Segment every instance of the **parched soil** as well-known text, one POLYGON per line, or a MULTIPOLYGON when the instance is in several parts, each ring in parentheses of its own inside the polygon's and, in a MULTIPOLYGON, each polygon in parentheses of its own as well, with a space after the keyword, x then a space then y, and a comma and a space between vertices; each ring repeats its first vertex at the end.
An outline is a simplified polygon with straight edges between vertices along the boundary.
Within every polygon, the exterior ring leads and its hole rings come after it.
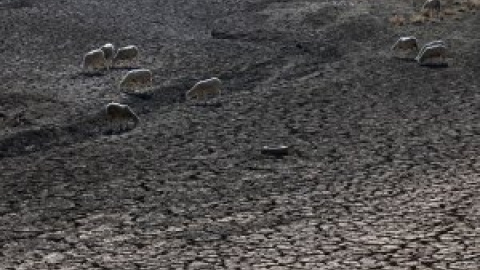
POLYGON ((0 269, 289 269, 478 270, 480 266, 480 21, 477 10, 465 10, 460 17, 431 20, 421 24, 392 25, 388 20, 392 15, 419 12, 411 1, 245 0, 141 0, 81 0, 0 0, 0 269), (118 47, 133 44, 140 48, 139 66, 152 70, 154 85, 141 95, 126 94, 118 88, 119 81, 129 68, 119 68, 86 75, 80 67, 84 53, 110 42, 118 47), (448 67, 433 68, 393 57, 390 47, 399 37, 415 35, 421 44, 437 39, 444 39, 449 47, 448 67), (215 76, 223 80, 222 95, 205 102, 185 101, 185 93, 196 81, 215 76), (102 108, 109 102, 127 103, 141 118, 140 126, 108 122, 102 108), (289 146, 288 156, 278 157, 262 154, 262 147, 289 146))

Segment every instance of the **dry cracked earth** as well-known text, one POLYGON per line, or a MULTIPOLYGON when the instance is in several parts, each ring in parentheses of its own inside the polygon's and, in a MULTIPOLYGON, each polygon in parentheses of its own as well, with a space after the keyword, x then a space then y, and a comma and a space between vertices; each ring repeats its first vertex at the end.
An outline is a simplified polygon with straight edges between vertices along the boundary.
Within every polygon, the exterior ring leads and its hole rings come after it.
POLYGON ((0 269, 131 269, 289 269, 480 270, 480 15, 468 11, 459 19, 446 19, 395 27, 387 22, 392 13, 416 12, 410 1, 312 0, 103 0, 46 0, 40 1, 0 0, 0 269), (140 48, 139 66, 153 70, 154 85, 145 96, 121 93, 117 86, 126 69, 115 69, 88 77, 79 67, 84 53, 108 42, 121 46, 133 44, 140 48), (448 43, 450 50, 447 68, 430 68, 392 57, 390 47, 399 36, 415 35, 422 44, 440 37, 448 43), (127 103, 141 118, 140 126, 120 132, 112 131, 100 112, 107 102, 127 103), (183 95, 196 81, 217 75, 223 82, 222 96, 204 103, 186 102, 183 95), (262 146, 290 145, 289 155, 279 158, 261 154, 262 146))

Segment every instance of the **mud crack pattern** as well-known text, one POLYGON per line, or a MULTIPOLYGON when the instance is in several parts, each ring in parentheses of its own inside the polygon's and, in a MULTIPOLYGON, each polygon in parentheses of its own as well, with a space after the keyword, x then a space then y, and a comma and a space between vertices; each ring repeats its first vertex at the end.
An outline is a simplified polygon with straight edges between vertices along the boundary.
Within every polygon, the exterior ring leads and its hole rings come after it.
POLYGON ((469 13, 460 19, 394 27, 387 22, 392 13, 413 9, 407 1, 277 1, 273 0, 177 1, 32 1, 0 1, 0 57, 5 65, 0 80, 0 269, 291 269, 478 270, 480 265, 480 134, 478 49, 480 18, 469 13), (140 66, 153 70, 154 84, 147 96, 126 95, 115 88, 125 69, 116 69, 93 76, 83 76, 79 67, 83 53, 109 41, 119 46, 134 44, 141 48, 140 66), (451 49, 448 68, 433 69, 392 58, 388 49, 401 35, 415 35, 421 43, 443 37, 451 49), (125 102, 142 118, 139 127, 116 133, 108 132, 100 111, 107 102, 125 102), (185 102, 184 94, 197 80, 217 75, 225 83, 221 97, 204 103, 185 102), (289 155, 279 158, 260 154, 263 146, 289 145, 289 155))

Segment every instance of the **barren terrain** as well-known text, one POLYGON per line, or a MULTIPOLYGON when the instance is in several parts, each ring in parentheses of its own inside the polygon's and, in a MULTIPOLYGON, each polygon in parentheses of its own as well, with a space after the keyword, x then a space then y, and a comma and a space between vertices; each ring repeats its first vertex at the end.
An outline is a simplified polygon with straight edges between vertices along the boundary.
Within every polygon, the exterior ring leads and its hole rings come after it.
POLYGON ((480 15, 466 10, 460 17, 399 26, 388 23, 391 15, 417 12, 411 1, 241 0, 46 0, 38 1, 0 0, 0 269, 289 269, 480 270, 480 15), (139 66, 153 70, 154 87, 145 95, 127 95, 117 88, 126 69, 119 68, 93 76, 82 73, 80 66, 83 54, 108 42, 121 46, 133 44, 140 48, 139 66), (447 68, 420 67, 416 62, 393 58, 389 47, 401 36, 415 35, 422 44, 441 37, 449 44, 450 53, 447 68), (100 110, 109 102, 127 103, 142 118, 139 127, 121 132, 110 130, 100 110), (196 81, 217 75, 224 82, 222 95, 205 103, 186 102, 183 95, 196 81), (263 146, 290 145, 289 155, 279 158, 260 154, 263 146))

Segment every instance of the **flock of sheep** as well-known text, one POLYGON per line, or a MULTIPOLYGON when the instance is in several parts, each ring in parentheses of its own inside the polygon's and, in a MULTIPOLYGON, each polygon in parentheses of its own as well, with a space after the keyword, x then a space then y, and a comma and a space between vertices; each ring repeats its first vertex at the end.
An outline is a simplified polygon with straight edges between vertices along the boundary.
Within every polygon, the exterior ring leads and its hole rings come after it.
POLYGON ((412 36, 398 38, 396 43, 392 46, 392 50, 401 52, 404 54, 414 52, 418 52, 415 59, 420 65, 439 65, 443 66, 447 65, 446 59, 447 55, 447 47, 446 43, 442 40, 437 40, 426 43, 419 51, 416 37, 412 36))
MULTIPOLYGON (((412 36, 408 36, 406 37, 400 37, 392 47, 393 52, 394 51, 403 53, 404 56, 412 52, 417 53, 414 59, 421 65, 435 65, 446 66, 447 64, 446 60, 447 54, 447 47, 446 43, 442 40, 437 40, 426 43, 419 51, 419 49, 416 37, 412 36)), ((441 6, 440 0, 426 0, 422 8, 422 9, 430 12, 432 17, 434 11, 438 13, 440 12, 441 6)))
POLYGON ((104 69, 108 69, 121 63, 127 61, 133 61, 138 60, 139 51, 137 47, 133 45, 128 46, 119 48, 115 51, 114 44, 108 43, 99 48, 89 52, 84 55, 82 67, 83 67, 84 71, 93 70, 104 69))
MULTIPOLYGON (((99 48, 86 53, 83 58, 82 68, 84 72, 96 71, 104 69, 108 71, 111 67, 116 67, 125 62, 133 63, 138 61, 139 51, 137 46, 132 45, 115 49, 115 45, 108 43, 99 48)), ((222 83, 220 79, 213 77, 208 79, 199 81, 189 90, 185 94, 187 100, 191 100, 194 98, 197 100, 204 100, 210 95, 219 96, 221 92, 222 83)), ((104 109, 104 114, 110 123, 119 121, 123 122, 133 120, 135 128, 141 120, 139 118, 128 105, 117 103, 108 103, 104 109)), ((153 82, 153 73, 148 69, 138 68, 129 71, 123 76, 119 84, 120 88, 126 87, 145 86, 151 86, 153 82)))
MULTIPOLYGON (((124 62, 134 63, 138 64, 139 51, 137 46, 132 45, 116 49, 113 44, 109 43, 89 52, 84 55, 82 67, 85 72, 92 70, 95 71, 102 69, 108 70, 113 67, 117 67, 124 62)), ((421 65, 446 65, 447 46, 445 42, 441 40, 432 41, 426 44, 419 50, 417 39, 413 36, 399 38, 396 43, 392 46, 392 50, 406 54, 413 52, 417 53, 415 60, 421 65)), ((199 81, 189 90, 185 94, 186 100, 190 100, 194 98, 197 100, 204 100, 211 95, 220 96, 222 83, 219 78, 214 77, 209 79, 199 81)), ((104 111, 106 117, 111 123, 114 121, 126 121, 133 120, 136 127, 140 121, 139 118, 128 105, 117 103, 110 103, 105 106, 104 111)), ((153 77, 152 72, 148 69, 138 68, 129 71, 124 75, 119 84, 120 88, 126 87, 145 86, 151 86, 153 82, 153 77)), ((440 12, 440 0, 426 0, 422 8, 431 12, 440 12)))

